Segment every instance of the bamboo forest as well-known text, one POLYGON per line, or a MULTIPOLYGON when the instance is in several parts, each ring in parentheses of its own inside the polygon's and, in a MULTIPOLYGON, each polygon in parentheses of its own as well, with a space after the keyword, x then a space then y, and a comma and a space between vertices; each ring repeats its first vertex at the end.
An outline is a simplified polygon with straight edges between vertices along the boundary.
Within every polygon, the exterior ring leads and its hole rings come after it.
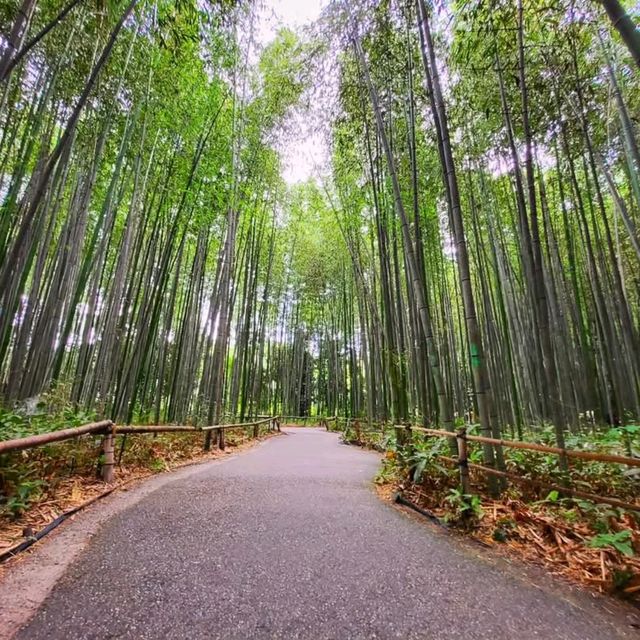
MULTIPOLYGON (((617 595, 616 607, 639 606, 640 582, 640 5, 626 0, 127 0, 0 0, 0 559, 5 562, 40 538, 40 530, 125 484, 190 463, 209 464, 234 449, 240 456, 220 467, 209 495, 225 494, 230 464, 260 465, 270 450, 282 475, 294 457, 314 475, 325 463, 323 445, 348 444, 325 456, 354 470, 361 460, 375 460, 376 502, 394 502, 525 563, 537 564, 592 593, 617 595), (276 454, 318 437, 307 451, 276 454)), ((277 626, 198 632, 199 627, 98 630, 99 613, 82 627, 63 622, 51 633, 46 616, 75 598, 56 586, 50 601, 16 637, 452 638, 458 635, 394 625, 394 630, 360 626, 330 630, 303 619, 296 633, 277 626)), ((636 623, 609 622, 604 615, 574 636, 542 617, 558 638, 622 638, 636 623)), ((532 637, 500 634, 487 627, 468 638, 532 637)), ((327 494, 323 505, 342 500, 327 494)))

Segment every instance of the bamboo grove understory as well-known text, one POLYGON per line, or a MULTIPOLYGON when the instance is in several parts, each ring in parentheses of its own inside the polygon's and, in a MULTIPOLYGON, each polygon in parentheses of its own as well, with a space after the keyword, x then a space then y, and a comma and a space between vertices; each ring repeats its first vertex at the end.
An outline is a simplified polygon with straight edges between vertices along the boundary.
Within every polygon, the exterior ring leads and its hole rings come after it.
MULTIPOLYGON (((255 40, 261 5, 233 0, 111 0, 98 4, 82 0, 9 0, 0 7, 0 384, 4 406, 19 406, 47 394, 59 394, 75 407, 121 423, 216 425, 228 416, 333 415, 446 428, 476 422, 484 436, 520 438, 549 424, 560 449, 567 433, 640 420, 640 151, 640 36, 633 19, 617 1, 470 0, 466 1, 389 0, 328 3, 317 23, 300 35, 283 28, 267 46, 255 40), (321 103, 328 160, 308 182, 286 184, 278 144, 294 113, 311 109, 321 103)), ((500 447, 484 446, 484 464, 503 467, 500 447)))

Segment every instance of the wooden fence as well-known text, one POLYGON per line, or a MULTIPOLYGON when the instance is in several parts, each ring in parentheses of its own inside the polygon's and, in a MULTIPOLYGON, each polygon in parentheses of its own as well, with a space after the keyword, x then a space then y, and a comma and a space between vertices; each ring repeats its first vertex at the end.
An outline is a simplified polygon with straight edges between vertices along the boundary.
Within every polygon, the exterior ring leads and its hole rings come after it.
MULTIPOLYGON (((29 449, 49 444, 78 438, 87 435, 103 435, 101 476, 104 481, 110 483, 114 481, 115 458, 114 454, 115 440, 116 435, 159 433, 203 433, 212 432, 223 433, 228 430, 247 429, 252 428, 252 437, 259 437, 260 426, 267 425, 269 430, 280 430, 280 416, 271 416, 265 418, 243 423, 213 425, 202 427, 183 425, 174 425, 118 426, 109 420, 92 423, 78 427, 72 428, 10 440, 0 441, 0 454, 29 449)), ((224 438, 219 438, 219 447, 224 449, 224 438)))
POLYGON ((579 459, 590 461, 625 465, 631 467, 640 467, 640 458, 604 453, 562 448, 536 443, 508 440, 468 434, 466 428, 462 428, 455 432, 428 428, 412 425, 393 425, 381 423, 366 423, 371 426, 378 425, 378 429, 362 429, 357 419, 330 418, 325 421, 328 430, 330 421, 335 421, 337 429, 343 421, 345 430, 353 427, 356 437, 359 441, 362 434, 369 433, 384 434, 385 430, 393 430, 406 433, 419 432, 430 436, 455 440, 457 445, 457 457, 438 455, 439 460, 459 467, 461 488, 464 493, 470 493, 470 484, 469 469, 474 469, 484 473, 521 484, 557 491, 569 497, 576 497, 621 508, 640 512, 640 504, 627 502, 608 496, 602 496, 572 488, 569 484, 557 484, 524 477, 517 474, 470 462, 468 458, 468 442, 476 442, 491 445, 495 447, 512 448, 556 455, 566 460, 579 459))

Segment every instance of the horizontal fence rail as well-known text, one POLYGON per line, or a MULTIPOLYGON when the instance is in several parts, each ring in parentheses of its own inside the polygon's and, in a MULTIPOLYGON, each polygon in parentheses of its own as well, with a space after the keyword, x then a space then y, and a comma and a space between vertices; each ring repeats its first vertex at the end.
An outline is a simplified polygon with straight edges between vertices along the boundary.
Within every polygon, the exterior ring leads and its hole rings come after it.
POLYGON ((461 485, 464 492, 470 493, 469 469, 474 469, 483 473, 510 480, 522 484, 558 491, 569 497, 575 497, 606 504, 616 507, 640 512, 640 504, 626 502, 616 498, 594 494, 563 485, 525 477, 513 473, 474 463, 469 462, 467 458, 467 442, 476 442, 500 447, 527 450, 538 453, 548 453, 567 458, 581 459, 587 461, 619 464, 631 467, 640 467, 640 458, 612 454, 561 448, 535 443, 500 439, 468 434, 465 427, 454 432, 411 425, 394 425, 387 423, 372 422, 350 418, 337 418, 330 418, 339 426, 343 421, 345 429, 354 429, 359 440, 361 434, 373 433, 384 434, 385 430, 403 431, 407 433, 418 432, 431 436, 456 440, 458 453, 457 458, 440 455, 438 459, 459 467, 461 485), (361 423, 370 426, 378 425, 379 429, 362 429, 361 423))
MULTIPOLYGON (((507 479, 520 484, 532 485, 549 490, 555 490, 570 497, 580 498, 597 503, 604 503, 619 508, 636 511, 640 511, 640 505, 631 503, 614 498, 598 495, 555 483, 540 481, 519 476, 517 474, 498 470, 475 463, 468 462, 468 467, 472 469, 476 469, 484 473, 507 479)), ((438 459, 456 466, 460 464, 458 459, 446 456, 438 456, 438 459)))
POLYGON ((127 425, 123 426, 114 426, 114 435, 129 434, 162 433, 169 433, 198 432, 204 430, 198 427, 187 425, 127 425))
POLYGON ((0 454, 14 451, 23 450, 61 441, 73 439, 84 435, 95 434, 103 434, 114 424, 108 420, 67 429, 10 440, 0 441, 0 454))
POLYGON ((640 458, 635 458, 617 455, 561 448, 535 443, 498 439, 482 436, 468 435, 464 429, 454 433, 442 430, 437 430, 414 426, 409 427, 397 425, 393 428, 424 432, 434 436, 450 438, 455 437, 463 437, 468 441, 490 444, 507 448, 514 448, 527 450, 544 453, 549 453, 592 461, 615 463, 631 466, 640 467, 640 458))
MULTIPOLYGON (((260 427, 268 424, 269 430, 275 430, 280 431, 280 416, 273 416, 242 423, 211 425, 202 427, 189 425, 115 425, 112 421, 107 420, 47 433, 10 440, 0 441, 0 455, 12 452, 36 448, 45 445, 74 439, 88 435, 103 435, 101 475, 103 480, 109 483, 114 481, 115 458, 114 454, 115 436, 122 435, 173 433, 206 433, 211 431, 220 432, 235 429, 252 429, 254 438, 259 436, 260 427)), ((219 447, 224 450, 224 440, 220 438, 219 447)))
MULTIPOLYGON (((217 425, 211 425, 199 428, 199 430, 203 431, 218 430, 226 430, 243 428, 257 426, 267 423, 275 419, 271 417, 269 417, 264 419, 246 423, 225 424, 217 425)), ((280 416, 276 419, 280 420, 280 416)))

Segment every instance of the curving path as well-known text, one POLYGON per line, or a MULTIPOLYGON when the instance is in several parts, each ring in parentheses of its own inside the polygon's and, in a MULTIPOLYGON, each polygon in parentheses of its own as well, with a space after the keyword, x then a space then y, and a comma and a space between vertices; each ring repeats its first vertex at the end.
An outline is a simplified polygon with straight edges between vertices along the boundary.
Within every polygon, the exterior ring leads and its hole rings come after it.
POLYGON ((339 444, 338 436, 314 429, 286 429, 287 436, 271 439, 251 451, 219 463, 210 464, 164 485, 109 520, 65 574, 29 624, 16 636, 24 640, 131 638, 213 639, 298 638, 311 640, 373 638, 553 639, 600 640, 637 636, 625 615, 616 616, 604 609, 603 601, 462 543, 425 522, 381 502, 370 487, 379 461, 377 455, 339 444))

